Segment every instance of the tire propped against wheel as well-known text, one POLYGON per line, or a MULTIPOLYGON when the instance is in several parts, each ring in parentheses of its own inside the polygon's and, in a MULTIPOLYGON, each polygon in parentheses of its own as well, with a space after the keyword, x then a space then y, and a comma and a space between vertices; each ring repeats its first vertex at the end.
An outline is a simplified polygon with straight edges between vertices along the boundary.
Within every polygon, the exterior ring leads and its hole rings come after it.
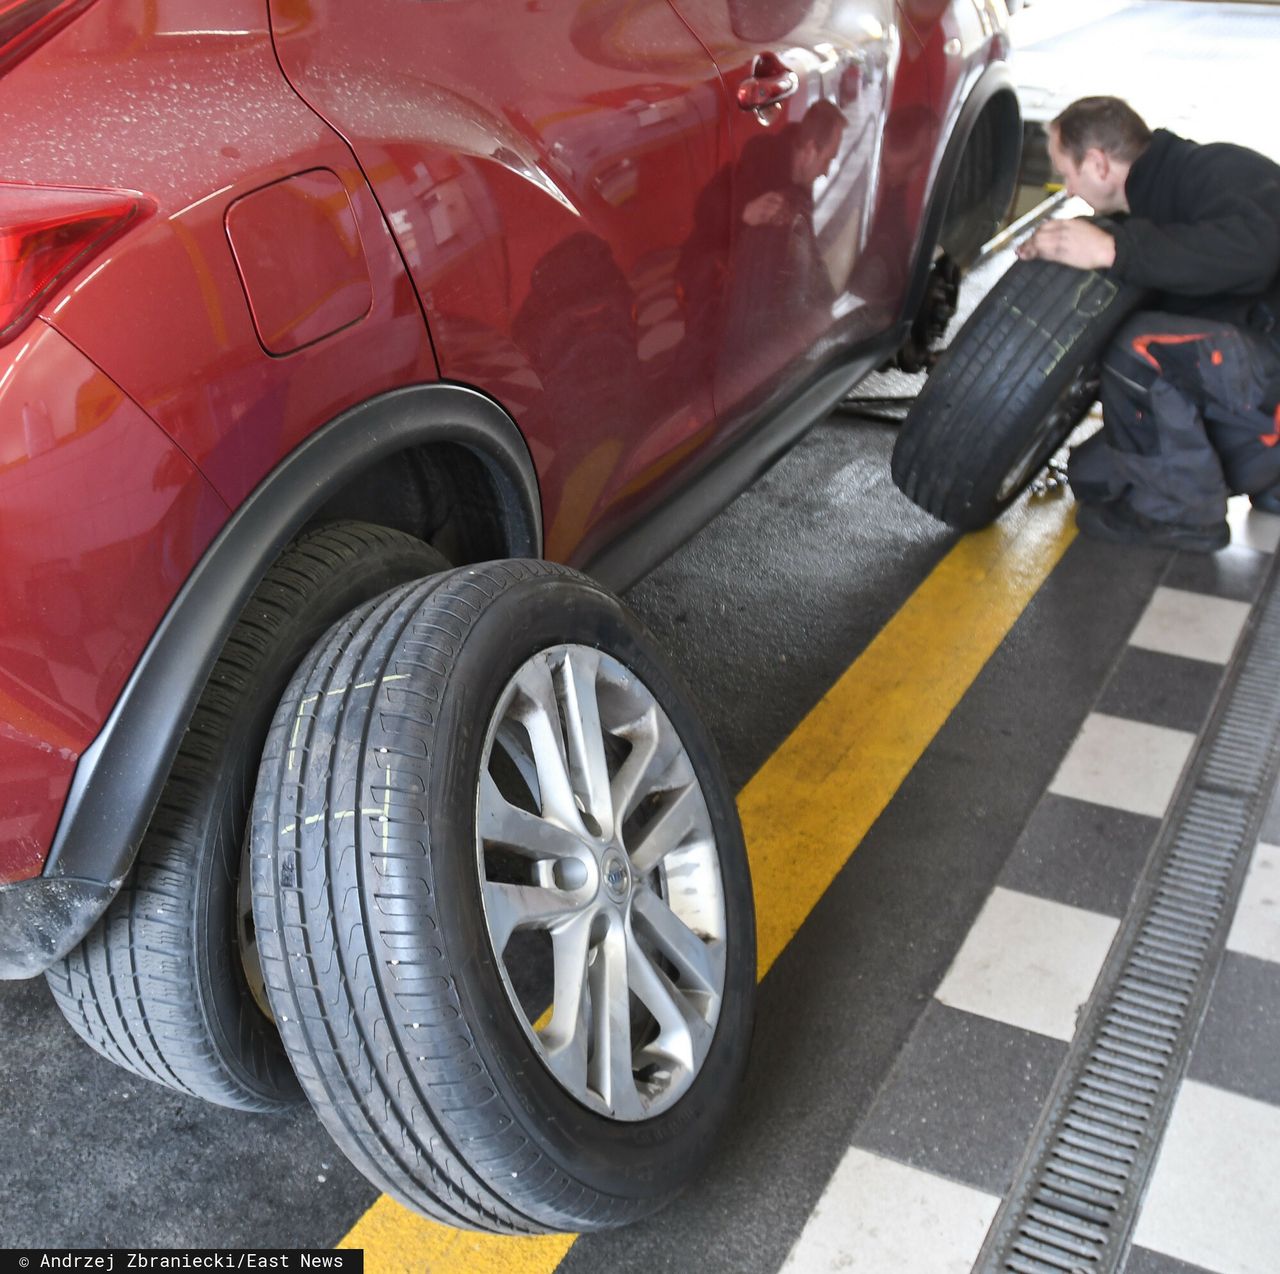
POLYGON ((1144 292, 1102 273, 1035 260, 1016 262, 975 309, 937 363, 901 427, 892 455, 893 482, 916 504, 946 524, 963 531, 989 524, 1017 497, 1061 445, 1098 397, 1100 358, 1115 330, 1142 301, 1144 292))
POLYGON ((287 1051, 310 1099, 338 1144, 374 1184, 425 1215, 452 1225, 509 1233, 597 1229, 629 1222, 660 1207, 697 1173, 727 1116, 745 1065, 755 985, 755 936, 749 875, 733 795, 693 707, 636 621, 615 598, 580 574, 541 562, 509 561, 463 569, 400 589, 355 611, 312 650, 279 705, 259 775, 252 833, 254 912, 267 993, 287 1051))

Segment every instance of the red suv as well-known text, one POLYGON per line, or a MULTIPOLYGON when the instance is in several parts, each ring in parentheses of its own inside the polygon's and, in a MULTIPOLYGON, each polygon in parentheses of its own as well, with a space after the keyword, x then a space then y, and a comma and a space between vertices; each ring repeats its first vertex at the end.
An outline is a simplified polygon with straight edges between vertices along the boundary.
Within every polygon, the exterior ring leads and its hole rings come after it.
POLYGON ((271 1112, 307 1097, 350 1158, 382 1189, 443 1222, 507 1232, 607 1227, 649 1213, 697 1172, 745 1065, 755 973, 751 892, 733 798, 689 700, 635 621, 602 585, 625 587, 704 522, 868 371, 894 358, 918 364, 962 267, 1002 218, 1014 186, 1021 132, 999 0, 269 0, 10 0, 0 14, 0 976, 45 975, 67 1020, 100 1054, 146 1078, 232 1107, 271 1112))

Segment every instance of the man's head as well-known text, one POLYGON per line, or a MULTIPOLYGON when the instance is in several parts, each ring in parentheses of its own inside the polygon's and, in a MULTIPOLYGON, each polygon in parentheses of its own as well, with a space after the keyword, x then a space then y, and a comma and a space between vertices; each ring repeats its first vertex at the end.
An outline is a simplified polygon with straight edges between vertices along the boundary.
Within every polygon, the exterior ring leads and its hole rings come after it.
POLYGON ((1097 212, 1104 214, 1129 210, 1125 186, 1131 166, 1151 141, 1151 131, 1137 113, 1121 99, 1107 96, 1081 98, 1069 106, 1049 124, 1048 147, 1050 160, 1061 175, 1068 194, 1081 198, 1097 212))
POLYGON ((792 165, 792 178, 799 185, 812 185, 818 178, 826 175, 838 151, 845 124, 844 115, 833 102, 823 99, 811 104, 798 126, 792 165))

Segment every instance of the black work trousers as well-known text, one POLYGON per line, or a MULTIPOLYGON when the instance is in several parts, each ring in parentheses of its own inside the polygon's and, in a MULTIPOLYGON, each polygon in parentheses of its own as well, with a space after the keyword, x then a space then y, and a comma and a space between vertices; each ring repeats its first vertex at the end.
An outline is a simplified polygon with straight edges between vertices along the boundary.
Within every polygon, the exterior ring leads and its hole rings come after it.
POLYGON ((1191 525, 1217 523, 1225 517, 1227 495, 1260 492, 1280 481, 1280 425, 1275 398, 1280 381, 1280 348, 1267 337, 1233 325, 1160 312, 1140 312, 1127 321, 1105 355, 1102 373, 1103 429, 1071 453, 1067 475, 1077 498, 1085 502, 1124 500, 1134 512, 1161 522, 1191 525))

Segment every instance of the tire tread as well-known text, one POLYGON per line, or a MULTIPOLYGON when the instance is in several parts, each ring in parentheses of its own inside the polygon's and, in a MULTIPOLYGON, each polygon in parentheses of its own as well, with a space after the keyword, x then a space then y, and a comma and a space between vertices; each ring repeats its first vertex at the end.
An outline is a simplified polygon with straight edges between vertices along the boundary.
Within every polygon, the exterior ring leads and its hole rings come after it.
POLYGON ((980 302, 931 373, 902 426, 893 451, 892 475, 900 490, 928 513, 956 529, 976 529, 992 521, 1019 493, 998 496, 1000 486, 1056 400, 1079 369, 1096 360, 1116 327, 1142 301, 1142 291, 1098 273, 1040 261, 1017 261, 980 302))

